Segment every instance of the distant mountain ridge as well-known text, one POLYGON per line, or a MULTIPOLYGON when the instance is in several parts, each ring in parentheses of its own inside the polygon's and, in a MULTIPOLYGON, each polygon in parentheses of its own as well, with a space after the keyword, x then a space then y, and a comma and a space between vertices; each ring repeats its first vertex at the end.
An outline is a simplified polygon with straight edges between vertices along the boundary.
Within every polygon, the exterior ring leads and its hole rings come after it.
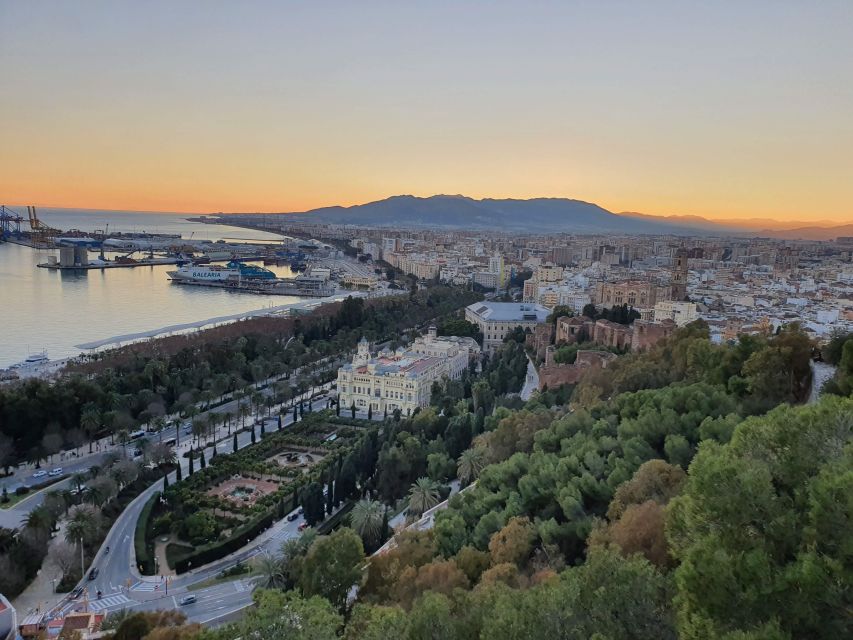
POLYGON ((476 199, 459 195, 438 195, 427 197, 400 195, 382 200, 348 207, 338 206, 320 208, 305 212, 273 215, 286 215, 289 219, 334 224, 351 224, 365 226, 394 226, 432 228, 472 228, 514 230, 522 232, 630 233, 666 234, 670 233, 695 234, 698 229, 662 220, 639 219, 618 215, 592 203, 565 198, 505 199, 476 199))
POLYGON ((815 225, 771 230, 763 226, 774 222, 760 219, 715 221, 698 216, 688 215, 664 217, 632 212, 614 213, 596 204, 568 198, 499 199, 486 198, 480 200, 461 195, 437 195, 426 197, 399 195, 359 205, 323 207, 304 212, 269 214, 276 216, 284 216, 293 221, 380 227, 438 228, 455 229, 488 229, 534 233, 565 232, 569 233, 769 236, 793 239, 831 239, 840 235, 853 235, 853 225, 825 226, 815 225))

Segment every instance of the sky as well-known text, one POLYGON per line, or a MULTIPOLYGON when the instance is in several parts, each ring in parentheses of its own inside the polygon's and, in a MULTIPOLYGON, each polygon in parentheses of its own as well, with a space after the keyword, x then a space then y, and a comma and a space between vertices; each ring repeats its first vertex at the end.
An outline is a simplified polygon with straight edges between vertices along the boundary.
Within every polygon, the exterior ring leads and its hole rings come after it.
POLYGON ((53 2, 38 0, 0 0, 0 141, 0 201, 6 204, 200 212, 237 211, 299 211, 325 205, 362 203, 398 194, 463 194, 473 197, 570 197, 594 202, 610 210, 720 218, 853 222, 853 1, 634 2, 444 2, 323 2, 180 0, 53 2))

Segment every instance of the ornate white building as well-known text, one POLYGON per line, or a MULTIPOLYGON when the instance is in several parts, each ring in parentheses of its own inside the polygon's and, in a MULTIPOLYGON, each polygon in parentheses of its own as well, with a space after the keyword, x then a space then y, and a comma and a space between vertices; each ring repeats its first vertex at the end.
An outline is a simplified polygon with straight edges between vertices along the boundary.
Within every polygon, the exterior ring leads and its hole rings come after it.
POLYGON ((410 415, 416 408, 429 406, 432 382, 444 377, 452 379, 459 378, 468 366, 471 358, 480 353, 479 345, 471 338, 449 337, 437 337, 435 328, 431 327, 427 335, 416 339, 409 349, 399 349, 395 352, 385 349, 375 355, 371 355, 368 342, 363 338, 351 363, 339 368, 337 383, 341 411, 347 411, 354 404, 358 411, 365 412, 371 407, 374 415, 399 409, 403 415, 410 415))

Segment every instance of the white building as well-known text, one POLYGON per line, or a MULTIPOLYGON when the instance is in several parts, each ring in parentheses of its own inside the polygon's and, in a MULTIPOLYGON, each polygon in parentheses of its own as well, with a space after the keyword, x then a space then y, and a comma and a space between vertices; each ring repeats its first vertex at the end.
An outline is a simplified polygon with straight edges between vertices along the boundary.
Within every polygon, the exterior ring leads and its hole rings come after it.
POLYGON ((467 368, 471 358, 479 353, 479 347, 473 338, 447 337, 437 337, 435 328, 431 327, 427 336, 416 339, 409 350, 399 349, 395 352, 385 349, 372 357, 366 339, 359 342, 358 350, 351 363, 339 368, 337 384, 341 409, 345 411, 354 405, 361 412, 367 412, 370 407, 374 414, 391 413, 398 408, 403 415, 410 415, 416 408, 428 406, 433 382, 442 378, 458 379, 467 368))
POLYGON ((663 301, 656 303, 654 310, 654 323, 659 324, 668 319, 674 321, 678 327, 684 326, 698 319, 699 315, 696 304, 691 302, 677 301, 663 301))
POLYGON ((493 352, 502 343, 506 335, 517 327, 528 328, 532 329, 538 324, 545 321, 550 312, 547 308, 537 304, 518 303, 479 302, 468 306, 465 311, 465 319, 477 325, 483 336, 483 347, 486 352, 493 352))

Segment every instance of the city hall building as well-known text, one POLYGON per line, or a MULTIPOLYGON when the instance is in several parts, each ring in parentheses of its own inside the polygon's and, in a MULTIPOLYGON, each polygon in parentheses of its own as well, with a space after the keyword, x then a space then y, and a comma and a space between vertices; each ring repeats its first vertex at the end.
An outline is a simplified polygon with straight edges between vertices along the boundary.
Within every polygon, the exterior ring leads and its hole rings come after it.
POLYGON ((480 348, 475 339, 459 337, 437 337, 435 328, 431 327, 427 335, 416 339, 408 349, 401 348, 394 351, 384 349, 375 355, 371 355, 368 342, 363 338, 351 363, 340 368, 338 372, 337 385, 341 409, 345 411, 354 405, 359 412, 367 412, 370 407, 374 415, 399 409, 403 415, 410 415, 416 408, 429 406, 432 382, 442 378, 458 379, 468 367, 471 359, 479 354, 480 348))

